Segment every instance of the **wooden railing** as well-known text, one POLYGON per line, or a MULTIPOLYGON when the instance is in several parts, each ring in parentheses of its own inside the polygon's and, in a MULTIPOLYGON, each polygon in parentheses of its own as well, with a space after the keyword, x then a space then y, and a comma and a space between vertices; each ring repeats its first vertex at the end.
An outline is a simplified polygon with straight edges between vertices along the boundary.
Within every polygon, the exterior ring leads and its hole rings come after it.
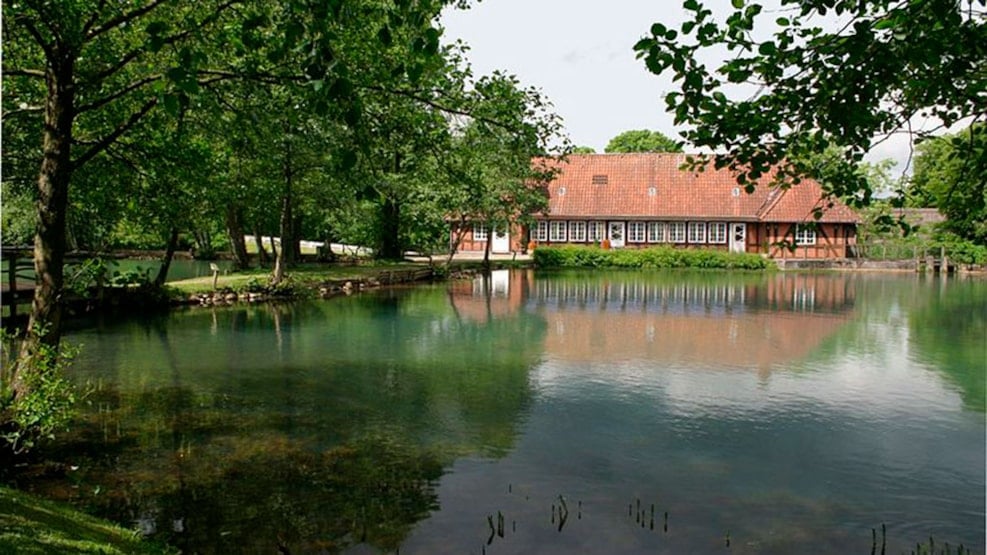
POLYGON ((34 295, 35 283, 33 249, 28 246, 1 246, 0 251, 0 258, 6 266, 0 291, 0 305, 9 307, 11 317, 15 317, 17 313, 17 305, 31 301, 34 295))

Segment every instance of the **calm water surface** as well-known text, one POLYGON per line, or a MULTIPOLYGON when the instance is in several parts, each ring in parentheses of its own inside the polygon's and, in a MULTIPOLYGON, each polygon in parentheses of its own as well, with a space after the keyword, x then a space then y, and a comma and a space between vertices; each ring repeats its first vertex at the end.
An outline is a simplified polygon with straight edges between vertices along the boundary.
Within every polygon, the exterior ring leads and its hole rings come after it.
POLYGON ((987 282, 892 276, 501 272, 491 279, 380 292, 316 303, 190 310, 153 318, 99 324, 68 337, 84 347, 74 368, 78 381, 92 384, 91 406, 67 450, 54 455, 79 468, 30 484, 39 491, 75 502, 195 553, 273 553, 280 544, 294 553, 810 553, 871 553, 872 529, 887 524, 887 553, 900 553, 933 536, 937 543, 985 550, 985 360, 987 356, 987 282))

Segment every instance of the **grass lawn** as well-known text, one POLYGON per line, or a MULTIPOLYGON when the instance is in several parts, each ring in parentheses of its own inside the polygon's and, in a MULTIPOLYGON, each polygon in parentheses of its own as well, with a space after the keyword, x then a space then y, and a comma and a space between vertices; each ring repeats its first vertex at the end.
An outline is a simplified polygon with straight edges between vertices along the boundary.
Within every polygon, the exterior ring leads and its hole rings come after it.
MULTIPOLYGON (((359 280, 377 276, 385 272, 417 269, 427 267, 426 264, 408 262, 406 263, 379 263, 360 265, 303 264, 290 268, 287 273, 290 281, 300 284, 319 283, 329 280, 359 280)), ((217 287, 235 289, 241 288, 253 280, 260 283, 267 283, 271 273, 271 269, 252 269, 218 276, 217 287)), ((213 277, 207 276, 184 280, 169 282, 168 287, 184 294, 192 294, 213 291, 213 277)))
POLYGON ((175 553, 177 551, 141 540, 136 532, 82 513, 68 507, 0 486, 0 553, 25 554, 157 554, 175 553))

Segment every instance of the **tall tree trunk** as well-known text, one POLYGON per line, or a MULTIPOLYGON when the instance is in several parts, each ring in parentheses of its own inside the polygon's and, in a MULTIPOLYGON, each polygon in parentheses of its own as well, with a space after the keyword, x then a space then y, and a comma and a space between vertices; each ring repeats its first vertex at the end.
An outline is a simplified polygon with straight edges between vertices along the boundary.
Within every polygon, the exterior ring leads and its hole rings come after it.
POLYGON ((293 259, 296 261, 301 260, 302 256, 301 244, 303 219, 301 214, 296 214, 292 221, 292 237, 293 259))
POLYGON ((243 269, 249 267, 249 258, 246 249, 246 245, 241 211, 239 207, 231 203, 227 205, 226 212, 226 227, 231 246, 235 269, 243 269))
POLYGON ((155 286, 160 288, 165 284, 166 280, 174 254, 177 249, 179 237, 179 231, 177 227, 172 227, 169 238, 164 257, 154 282, 155 286))
POLYGON ((448 268, 451 264, 459 248, 466 233, 467 219, 461 216, 459 221, 451 226, 451 237, 449 253, 445 265, 448 268))
POLYGON ((285 156, 283 162, 283 170, 284 184, 281 201, 280 230, 281 247, 277 252, 272 280, 272 285, 276 285, 283 281, 286 269, 293 261, 294 256, 293 240, 292 191, 293 172, 292 163, 292 155, 290 137, 286 135, 285 143, 285 156))
MULTIPOLYGON (((34 246, 34 259, 37 284, 29 321, 27 336, 21 347, 20 360, 27 362, 43 344, 57 348, 60 339, 61 315, 60 299, 64 281, 63 265, 66 243, 66 217, 69 185, 72 171, 70 152, 75 111, 74 98, 75 90, 73 82, 75 51, 55 48, 46 71, 46 96, 44 120, 43 155, 38 181, 37 219, 34 246)), ((28 391, 19 366, 12 377, 12 385, 15 395, 20 396, 28 391)))
POLYGON ((490 256, 492 239, 495 233, 495 228, 488 225, 487 234, 487 239, 484 250, 483 271, 485 275, 489 275, 491 272, 490 256))
POLYGON ((270 258, 264 246, 261 232, 259 226, 255 226, 254 231, 254 236, 255 244, 258 250, 258 256, 259 264, 263 267, 267 266, 270 262, 270 258))
POLYGON ((215 257, 215 253, 212 243, 212 238, 209 230, 193 230, 193 235, 195 242, 195 247, 194 258, 199 259, 212 259, 215 257))
POLYGON ((386 195, 381 208, 381 239, 379 252, 377 254, 377 258, 384 259, 400 259, 402 256, 399 234, 400 230, 400 202, 389 195, 386 195))
MULTIPOLYGON (((394 197, 394 190, 385 191, 383 203, 381 207, 380 218, 381 233, 379 250, 375 256, 380 259, 401 259, 403 254, 400 241, 400 201, 394 197)), ((395 176, 400 175, 402 159, 400 153, 395 152, 393 162, 393 172, 395 176)))

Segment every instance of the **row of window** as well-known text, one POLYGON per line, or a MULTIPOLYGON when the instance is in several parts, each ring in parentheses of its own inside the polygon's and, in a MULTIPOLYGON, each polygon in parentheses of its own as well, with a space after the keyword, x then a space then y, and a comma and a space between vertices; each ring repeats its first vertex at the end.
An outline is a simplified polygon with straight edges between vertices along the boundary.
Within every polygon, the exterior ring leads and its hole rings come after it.
MULTIPOLYGON (((626 225, 626 240, 630 243, 659 243, 726 244, 728 240, 728 225, 723 222, 686 222, 628 221, 626 225)), ((532 229, 532 240, 539 242, 598 242, 607 237, 607 223, 600 221, 538 221, 532 229)), ((796 225, 795 240, 796 245, 816 245, 816 232, 814 228, 796 225)), ((610 222, 611 226, 609 239, 622 240, 620 236, 624 230, 623 222, 610 222)))
MULTIPOLYGON (((727 240, 727 224, 722 222, 655 222, 631 221, 626 223, 626 240, 630 243, 702 243, 725 244, 727 240)), ((597 242, 607 237, 606 223, 598 221, 538 221, 532 231, 532 237, 535 241, 566 242, 597 242)), ((619 236, 624 230, 623 222, 612 222, 609 238, 617 240, 623 239, 619 236)))

